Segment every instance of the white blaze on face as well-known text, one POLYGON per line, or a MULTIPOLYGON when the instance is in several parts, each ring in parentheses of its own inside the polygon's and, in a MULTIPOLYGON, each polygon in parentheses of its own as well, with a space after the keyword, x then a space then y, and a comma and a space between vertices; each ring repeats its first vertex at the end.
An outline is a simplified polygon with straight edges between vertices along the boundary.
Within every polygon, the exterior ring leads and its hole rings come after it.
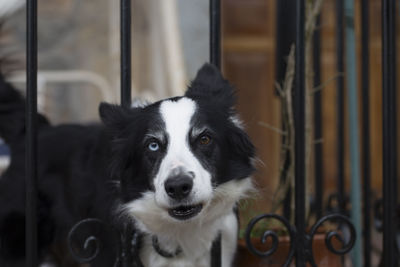
POLYGON ((166 128, 166 132, 168 136, 168 144, 166 154, 161 163, 157 174, 154 181, 155 191, 155 199, 158 205, 165 207, 169 207, 169 198, 164 189, 164 184, 174 169, 181 168, 187 172, 194 172, 193 184, 193 188, 189 198, 195 204, 206 201, 210 198, 212 193, 211 176, 209 172, 205 170, 199 161, 194 155, 190 149, 189 140, 189 135, 191 128, 191 120, 196 111, 197 106, 193 100, 186 98, 182 98, 177 101, 172 101, 168 100, 161 103, 160 108, 160 112, 166 128))

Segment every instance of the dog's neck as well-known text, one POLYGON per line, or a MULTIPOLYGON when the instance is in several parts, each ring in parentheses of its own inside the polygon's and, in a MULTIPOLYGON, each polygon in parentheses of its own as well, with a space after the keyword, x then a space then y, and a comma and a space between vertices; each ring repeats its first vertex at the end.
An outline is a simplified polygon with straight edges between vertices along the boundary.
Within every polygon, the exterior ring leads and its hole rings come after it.
POLYGON ((167 251, 164 249, 161 246, 157 236, 153 234, 152 239, 152 245, 155 251, 161 256, 167 258, 173 258, 181 254, 182 252, 182 251, 181 247, 178 246, 175 251, 171 253, 172 252, 167 251))

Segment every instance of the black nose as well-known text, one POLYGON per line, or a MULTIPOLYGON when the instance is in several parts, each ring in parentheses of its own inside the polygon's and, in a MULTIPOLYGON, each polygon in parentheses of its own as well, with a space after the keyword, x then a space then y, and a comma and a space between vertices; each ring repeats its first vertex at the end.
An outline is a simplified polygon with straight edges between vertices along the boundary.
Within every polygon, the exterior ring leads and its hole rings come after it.
POLYGON ((191 177, 187 175, 177 175, 179 176, 174 176, 167 179, 164 186, 168 196, 176 200, 181 200, 185 198, 189 195, 191 191, 193 186, 193 182, 191 177))

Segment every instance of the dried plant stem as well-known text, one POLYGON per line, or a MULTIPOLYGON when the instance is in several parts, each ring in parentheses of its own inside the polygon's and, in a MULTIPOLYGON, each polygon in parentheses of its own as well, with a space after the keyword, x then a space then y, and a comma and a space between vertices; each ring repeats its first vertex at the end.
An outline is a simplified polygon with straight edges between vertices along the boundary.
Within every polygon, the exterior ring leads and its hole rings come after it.
POLYGON ((267 123, 263 122, 259 122, 258 124, 264 127, 274 131, 275 132, 279 134, 284 136, 288 134, 285 131, 278 128, 267 123))
POLYGON ((280 183, 274 195, 272 207, 273 214, 281 205, 289 189, 294 193, 294 135, 295 137, 294 128, 293 110, 292 101, 292 91, 295 68, 295 47, 293 44, 290 49, 285 76, 282 87, 280 91, 281 104, 283 128, 286 134, 283 141, 281 152, 280 179, 280 183))
POLYGON ((326 80, 326 81, 315 87, 313 89, 311 92, 312 95, 313 93, 313 95, 318 92, 322 90, 322 89, 328 85, 333 81, 336 81, 337 78, 344 75, 342 74, 344 73, 340 73, 336 74, 326 80))
MULTIPOLYGON (((285 134, 281 148, 280 182, 274 195, 272 207, 272 212, 276 212, 283 202, 290 188, 292 194, 291 201, 291 218, 294 219, 294 151, 295 133, 292 102, 293 80, 295 72, 295 46, 292 45, 289 53, 285 76, 282 86, 276 86, 281 100, 283 131, 285 134)), ((313 34, 315 30, 317 18, 320 12, 323 0, 308 0, 306 4, 305 39, 306 90, 305 109, 306 123, 305 127, 306 145, 306 172, 305 176, 307 180, 310 176, 312 153, 312 148, 314 144, 313 135, 313 123, 312 119, 313 107, 313 99, 315 88, 313 88, 313 80, 312 47, 313 34)), ((312 183, 306 181, 306 203, 309 203, 310 187, 312 183)), ((309 213, 309 205, 306 205, 306 217, 309 213)))

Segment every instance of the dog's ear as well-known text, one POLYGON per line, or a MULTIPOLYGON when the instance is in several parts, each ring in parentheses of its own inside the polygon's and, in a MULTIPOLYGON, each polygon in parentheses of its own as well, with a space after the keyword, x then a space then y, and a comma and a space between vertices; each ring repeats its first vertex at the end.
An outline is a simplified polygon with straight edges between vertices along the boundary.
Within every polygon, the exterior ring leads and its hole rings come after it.
POLYGON ((244 130, 240 128, 233 124, 229 131, 231 133, 227 135, 228 155, 229 160, 228 165, 226 177, 229 177, 229 179, 240 179, 249 177, 255 170, 254 162, 255 156, 255 148, 251 141, 249 137, 244 130))
POLYGON ((194 80, 193 79, 193 84, 200 84, 211 87, 211 89, 213 88, 220 87, 218 86, 225 82, 225 80, 222 75, 222 74, 218 68, 212 64, 208 63, 205 63, 198 71, 194 80))
POLYGON ((218 68, 211 64, 207 63, 200 68, 197 74, 195 79, 193 80, 186 93, 185 96, 196 100, 216 101, 223 104, 223 106, 232 107, 235 103, 234 89, 222 75, 218 68))
POLYGON ((129 121, 132 112, 130 109, 117 105, 116 105, 103 102, 99 105, 99 114, 102 121, 105 125, 107 128, 113 132, 117 132, 123 130, 126 126, 129 121))

